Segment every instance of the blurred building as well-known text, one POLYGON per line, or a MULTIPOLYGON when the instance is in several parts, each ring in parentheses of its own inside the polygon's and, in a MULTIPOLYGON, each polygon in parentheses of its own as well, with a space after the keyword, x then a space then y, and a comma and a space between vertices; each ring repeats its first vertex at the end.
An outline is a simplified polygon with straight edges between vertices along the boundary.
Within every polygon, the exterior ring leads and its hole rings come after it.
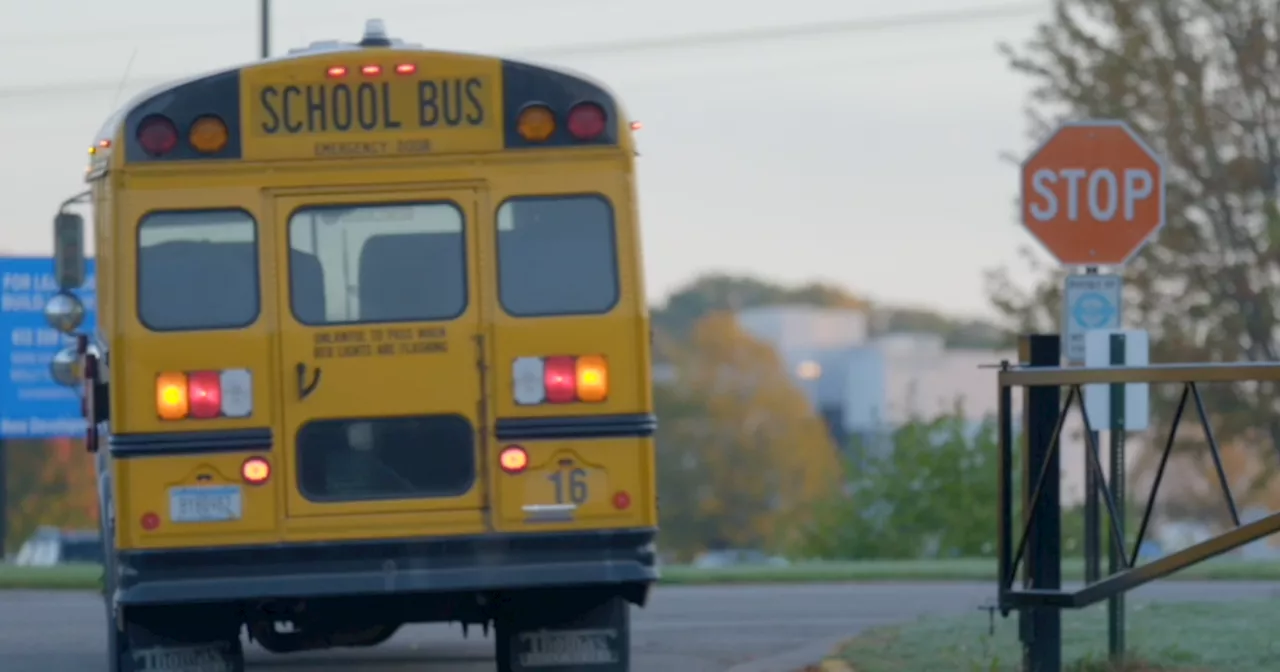
MULTIPOLYGON (((948 349, 941 334, 908 332, 873 335, 868 314, 858 310, 785 305, 747 309, 738 312, 739 324, 748 334, 774 347, 796 386, 806 395, 826 425, 836 445, 844 449, 854 445, 889 447, 892 432, 913 419, 930 419, 958 410, 976 431, 984 420, 996 417, 998 394, 995 371, 989 368, 1003 361, 1017 361, 1016 350, 948 349)), ((1085 467, 1083 435, 1077 409, 1065 423, 1061 444, 1062 493, 1064 505, 1070 506, 1083 500, 1085 467)), ((654 363, 654 383, 671 382, 676 376, 671 364, 654 363)), ((1140 439, 1132 442, 1128 460, 1132 469, 1145 446, 1140 439)), ((1021 393, 1014 392, 1014 425, 1021 425, 1021 393)))
MULTIPOLYGON (((930 333, 893 333, 871 336, 870 318, 864 311, 803 306, 769 306, 739 311, 739 323, 746 332, 775 348, 796 385, 808 396, 838 446, 863 445, 886 445, 894 430, 915 418, 930 419, 958 409, 974 428, 997 413, 998 393, 994 371, 983 368, 1018 359, 1015 350, 947 349, 943 336, 930 333)), ((1084 456, 1078 422, 1068 422, 1064 432, 1062 449, 1063 495, 1065 502, 1080 501, 1083 492, 1084 456)), ((1020 394, 1015 394, 1015 413, 1020 414, 1020 394)))
POLYGON ((804 391, 826 422, 834 438, 843 445, 850 436, 887 433, 913 418, 930 418, 954 410, 959 402, 965 417, 977 423, 996 411, 995 377, 978 369, 982 365, 998 364, 1002 359, 1015 359, 1017 353, 947 349, 942 335, 926 333, 896 333, 871 337, 867 317, 863 311, 802 306, 775 306, 740 311, 739 322, 750 335, 773 346, 798 386, 804 391))

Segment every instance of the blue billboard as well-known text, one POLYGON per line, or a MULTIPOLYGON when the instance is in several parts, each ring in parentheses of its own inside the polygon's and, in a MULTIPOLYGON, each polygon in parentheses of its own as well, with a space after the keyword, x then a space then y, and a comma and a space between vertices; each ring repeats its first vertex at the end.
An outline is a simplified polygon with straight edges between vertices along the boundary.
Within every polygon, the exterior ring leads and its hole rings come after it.
MULTIPOLYGON (((81 411, 80 390, 61 386, 54 382, 49 371, 52 358, 61 349, 74 344, 74 338, 57 332, 46 323, 43 313, 45 302, 58 291, 52 258, 28 257, 0 257, 0 360, 4 373, 0 380, 0 439, 36 439, 62 437, 84 437, 85 425, 81 411)), ((86 283, 76 293, 86 307, 86 318, 79 331, 93 335, 96 325, 95 263, 89 259, 86 264, 86 283)))

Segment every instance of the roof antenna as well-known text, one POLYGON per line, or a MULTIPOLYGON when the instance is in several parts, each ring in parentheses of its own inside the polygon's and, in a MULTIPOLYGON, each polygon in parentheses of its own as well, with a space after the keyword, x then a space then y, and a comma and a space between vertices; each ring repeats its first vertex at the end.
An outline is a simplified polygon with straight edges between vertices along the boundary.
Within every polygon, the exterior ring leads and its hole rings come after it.
POLYGON ((138 52, 138 48, 135 46, 126 65, 125 71, 119 83, 110 109, 113 110, 118 106, 119 102, 138 52))
POLYGON ((363 37, 359 44, 362 47, 390 47, 392 43, 387 34, 385 24, 382 19, 376 18, 372 18, 367 20, 363 37))

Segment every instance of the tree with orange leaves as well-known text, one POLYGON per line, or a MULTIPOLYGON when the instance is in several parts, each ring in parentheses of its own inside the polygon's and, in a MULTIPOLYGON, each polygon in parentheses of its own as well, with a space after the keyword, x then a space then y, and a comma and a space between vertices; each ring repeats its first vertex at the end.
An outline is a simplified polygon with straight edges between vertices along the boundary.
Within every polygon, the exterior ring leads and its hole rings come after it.
POLYGON ((67 439, 53 439, 45 441, 10 441, 6 447, 8 455, 8 538, 4 545, 9 548, 17 546, 41 524, 65 528, 94 529, 98 524, 98 503, 95 468, 92 455, 83 450, 83 441, 67 439))
POLYGON ((784 545, 791 522, 806 515, 810 504, 825 495, 839 482, 839 459, 826 428, 803 393, 793 385, 774 349, 742 332, 732 314, 718 312, 698 322, 687 344, 660 343, 661 355, 675 366, 675 381, 659 386, 654 395, 659 417, 659 481, 663 547, 690 552, 709 547, 755 548, 784 545))

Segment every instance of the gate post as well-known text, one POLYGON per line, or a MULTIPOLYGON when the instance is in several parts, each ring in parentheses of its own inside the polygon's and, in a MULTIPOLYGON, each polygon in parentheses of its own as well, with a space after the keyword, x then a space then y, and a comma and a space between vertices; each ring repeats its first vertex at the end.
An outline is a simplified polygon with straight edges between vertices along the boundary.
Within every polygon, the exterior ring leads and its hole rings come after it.
MULTIPOLYGON (((1051 451, 1055 427, 1061 410, 1061 392, 1058 386, 1035 386, 1024 389, 1022 513, 1030 518, 1023 585, 1027 588, 1056 591, 1061 589, 1061 535, 1060 468, 1059 451, 1051 451), (1030 502, 1037 481, 1043 469, 1045 476, 1038 502, 1030 502)), ((1062 672, 1061 613, 1057 607, 1038 606, 1020 611, 1023 669, 1029 672, 1062 672)), ((1019 353, 1023 364, 1032 367, 1059 367, 1061 359, 1061 340, 1058 334, 1028 334, 1020 338, 1019 353)))

